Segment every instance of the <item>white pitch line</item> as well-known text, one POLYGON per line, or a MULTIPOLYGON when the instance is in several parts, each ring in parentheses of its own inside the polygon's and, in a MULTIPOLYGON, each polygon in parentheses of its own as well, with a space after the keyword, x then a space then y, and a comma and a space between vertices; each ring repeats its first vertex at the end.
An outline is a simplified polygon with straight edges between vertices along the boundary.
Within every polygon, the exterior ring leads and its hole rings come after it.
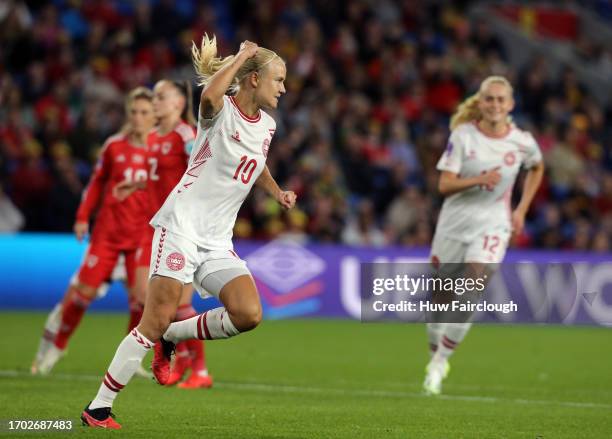
MULTIPOLYGON (((312 394, 330 394, 344 396, 358 396, 392 398, 423 398, 470 402, 507 403, 526 405, 544 405, 577 408, 612 409, 612 404, 585 402, 528 399, 462 395, 440 395, 435 397, 427 396, 422 393, 416 392, 358 389, 347 389, 285 385, 277 385, 262 383, 219 382, 215 381, 215 387, 232 389, 273 392, 312 394)), ((17 370, 0 370, 0 377, 31 377, 37 379, 62 380, 101 381, 103 375, 53 373, 45 377, 37 376, 33 377, 29 372, 17 370)))

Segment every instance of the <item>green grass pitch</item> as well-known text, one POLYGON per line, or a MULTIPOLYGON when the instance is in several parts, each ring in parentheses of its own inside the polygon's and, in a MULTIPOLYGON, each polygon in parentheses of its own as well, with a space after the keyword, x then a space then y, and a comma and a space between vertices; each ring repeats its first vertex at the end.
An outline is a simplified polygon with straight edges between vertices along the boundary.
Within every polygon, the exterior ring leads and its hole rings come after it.
POLYGON ((0 313, 0 419, 73 419, 76 428, 69 434, 0 432, 1 437, 75 437, 184 438, 505 438, 612 438, 612 337, 609 329, 584 327, 476 325, 451 360, 452 369, 444 387, 444 397, 425 397, 420 392, 427 356, 424 325, 407 324, 364 324, 349 321, 317 320, 266 321, 254 331, 229 340, 215 341, 206 344, 208 366, 216 381, 213 390, 185 390, 166 388, 136 377, 116 399, 114 410, 123 428, 119 433, 82 428, 78 419, 81 409, 93 396, 122 336, 128 317, 115 314, 88 314, 70 344, 69 353, 48 377, 30 377, 28 372, 45 317, 43 313, 0 313))

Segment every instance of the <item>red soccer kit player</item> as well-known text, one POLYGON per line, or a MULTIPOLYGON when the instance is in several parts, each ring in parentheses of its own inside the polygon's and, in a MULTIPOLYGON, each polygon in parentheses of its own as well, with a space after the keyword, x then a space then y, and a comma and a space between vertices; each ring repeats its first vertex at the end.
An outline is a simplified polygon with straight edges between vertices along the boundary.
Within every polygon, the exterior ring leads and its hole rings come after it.
POLYGON ((79 280, 83 283, 95 288, 110 277, 120 254, 124 252, 128 285, 133 286, 135 281, 136 253, 140 243, 143 229, 149 220, 147 212, 148 202, 146 194, 140 191, 134 193, 121 202, 112 195, 112 187, 123 181, 146 181, 148 173, 147 164, 148 153, 145 147, 130 144, 125 136, 119 135, 110 138, 103 149, 102 155, 82 199, 77 214, 77 222, 88 222, 97 207, 99 209, 84 262, 79 272, 79 280))
MULTIPOLYGON (((179 182, 186 169, 189 157, 187 150, 191 147, 195 137, 194 129, 182 120, 172 131, 163 135, 159 133, 159 129, 155 129, 148 137, 149 153, 148 159, 149 169, 149 174, 146 188, 148 220, 150 220, 161 207, 170 193, 179 182)), ((138 266, 149 268, 151 257, 151 243, 153 238, 154 230, 147 222, 145 232, 141 234, 140 251, 138 258, 138 266)))
POLYGON ((109 138, 105 143, 98 161, 77 212, 74 231, 79 242, 89 232, 89 220, 97 212, 95 224, 92 231, 89 245, 77 275, 76 283, 69 286, 62 303, 61 324, 51 345, 45 347, 31 369, 46 375, 63 355, 69 339, 78 326, 91 301, 95 298, 99 286, 111 277, 120 255, 124 254, 129 296, 134 295, 136 278, 136 255, 142 231, 149 219, 146 211, 148 200, 145 193, 136 193, 120 199, 115 196, 114 188, 121 182, 145 182, 148 176, 148 149, 146 141, 155 121, 151 90, 139 86, 128 94, 125 101, 126 123, 120 133, 109 138))

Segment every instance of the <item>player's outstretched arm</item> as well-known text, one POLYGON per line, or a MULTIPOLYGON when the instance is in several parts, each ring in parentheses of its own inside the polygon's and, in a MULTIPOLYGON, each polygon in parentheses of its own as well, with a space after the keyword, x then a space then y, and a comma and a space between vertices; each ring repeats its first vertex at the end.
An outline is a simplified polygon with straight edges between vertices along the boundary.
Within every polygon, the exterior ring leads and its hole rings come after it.
POLYGON ((233 57, 232 61, 225 65, 220 70, 213 74, 209 81, 204 88, 201 95, 201 110, 202 116, 206 119, 212 118, 223 107, 223 97, 237 74, 239 69, 244 63, 248 59, 256 55, 258 48, 258 44, 248 41, 244 41, 240 46, 238 53, 233 57))
POLYGON ((297 198, 296 194, 292 191, 282 191, 272 176, 267 166, 265 166, 264 170, 255 182, 256 185, 262 188, 286 209, 294 208, 297 198))
POLYGON ((544 163, 541 161, 528 170, 524 183, 520 202, 512 213, 512 226, 514 234, 518 234, 522 231, 526 214, 541 183, 544 172, 544 163))

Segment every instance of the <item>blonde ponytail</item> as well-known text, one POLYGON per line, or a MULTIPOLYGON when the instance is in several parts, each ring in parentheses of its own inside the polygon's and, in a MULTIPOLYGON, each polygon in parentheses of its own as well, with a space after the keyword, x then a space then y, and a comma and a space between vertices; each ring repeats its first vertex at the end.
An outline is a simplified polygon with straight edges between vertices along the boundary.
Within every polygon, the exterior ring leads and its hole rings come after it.
MULTIPOLYGON (((488 86, 494 83, 505 85, 508 89, 511 97, 513 93, 513 88, 509 81, 504 76, 490 76, 483 80, 479 88, 479 91, 462 102, 458 107, 456 111, 452 116, 450 122, 450 130, 452 131, 462 124, 467 123, 481 119, 482 115, 478 106, 481 94, 486 90, 488 86)), ((508 115, 508 124, 513 120, 508 115)))
MULTIPOLYGON (((234 54, 223 58, 217 56, 217 47, 216 36, 209 38, 206 33, 202 39, 199 49, 195 42, 192 43, 192 59, 197 77, 197 85, 205 87, 212 76, 226 65, 232 62, 234 54)), ((234 94, 239 90, 240 82, 250 73, 262 70, 266 66, 275 59, 279 59, 284 64, 284 60, 274 52, 263 47, 259 47, 256 55, 245 62, 238 71, 227 91, 228 94, 234 94)))
POLYGON ((460 104, 457 110, 451 118, 450 123, 450 127, 451 131, 455 129, 459 125, 480 119, 481 113, 478 107, 479 99, 479 93, 476 93, 468 98, 460 104))

